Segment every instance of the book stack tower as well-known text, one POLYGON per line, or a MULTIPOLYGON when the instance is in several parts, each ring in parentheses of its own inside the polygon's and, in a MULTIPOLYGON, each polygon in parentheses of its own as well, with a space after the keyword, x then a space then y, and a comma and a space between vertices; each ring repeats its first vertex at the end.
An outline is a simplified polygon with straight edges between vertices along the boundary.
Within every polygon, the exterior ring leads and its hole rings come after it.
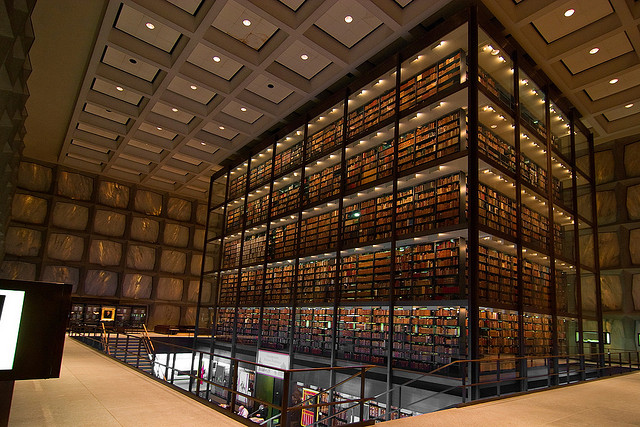
POLYGON ((420 41, 384 61, 364 78, 275 136, 258 144, 250 157, 212 177, 212 186, 225 194, 224 202, 210 206, 210 215, 222 217, 222 230, 208 230, 206 252, 218 259, 204 277, 218 285, 213 330, 215 340, 301 354, 401 368, 428 371, 457 359, 512 355, 574 354, 598 350, 577 338, 584 332, 601 333, 601 313, 582 310, 582 300, 601 297, 581 285, 588 278, 599 283, 595 230, 592 138, 566 103, 553 93, 554 86, 525 60, 520 48, 503 40, 488 22, 476 24, 474 12, 466 9, 430 30, 420 41))

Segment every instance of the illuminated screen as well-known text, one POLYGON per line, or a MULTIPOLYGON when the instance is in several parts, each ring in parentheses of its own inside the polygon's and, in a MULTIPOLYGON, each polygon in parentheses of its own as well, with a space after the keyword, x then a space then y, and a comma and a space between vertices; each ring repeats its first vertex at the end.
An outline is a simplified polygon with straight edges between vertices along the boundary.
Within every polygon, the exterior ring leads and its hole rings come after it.
POLYGON ((23 291, 8 290, 0 289, 0 342, 3 344, 0 347, 0 370, 11 370, 13 367, 18 336, 23 307, 25 292, 23 291))
POLYGON ((59 377, 66 327, 71 305, 70 299, 71 285, 0 279, 0 381, 59 377))

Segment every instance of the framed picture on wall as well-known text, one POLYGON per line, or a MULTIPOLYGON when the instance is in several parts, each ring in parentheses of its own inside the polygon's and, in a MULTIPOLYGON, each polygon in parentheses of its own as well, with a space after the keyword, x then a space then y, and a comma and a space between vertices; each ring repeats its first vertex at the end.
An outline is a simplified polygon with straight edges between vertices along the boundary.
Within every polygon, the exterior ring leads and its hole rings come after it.
POLYGON ((109 307, 103 306, 101 310, 101 321, 108 322, 110 322, 115 320, 116 308, 114 307, 109 307))

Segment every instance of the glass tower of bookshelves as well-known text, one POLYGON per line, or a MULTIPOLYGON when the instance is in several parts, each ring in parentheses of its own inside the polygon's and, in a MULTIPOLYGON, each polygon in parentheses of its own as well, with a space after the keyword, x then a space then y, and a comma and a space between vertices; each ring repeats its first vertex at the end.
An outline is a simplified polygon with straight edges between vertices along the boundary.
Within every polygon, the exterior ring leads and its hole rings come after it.
POLYGON ((203 280, 215 282, 218 296, 212 322, 215 341, 286 352, 326 357, 327 364, 346 360, 397 368, 428 371, 455 360, 511 355, 575 354, 602 351, 602 346, 583 344, 583 332, 602 336, 594 190, 593 139, 564 100, 555 93, 553 84, 526 62, 523 50, 500 36, 475 8, 461 10, 425 33, 421 40, 379 64, 369 75, 306 115, 307 119, 262 142, 246 160, 213 176, 212 186, 224 189, 224 202, 210 205, 210 225, 205 247, 214 268, 203 271, 203 280), (596 299, 597 312, 582 310, 582 300, 596 299))

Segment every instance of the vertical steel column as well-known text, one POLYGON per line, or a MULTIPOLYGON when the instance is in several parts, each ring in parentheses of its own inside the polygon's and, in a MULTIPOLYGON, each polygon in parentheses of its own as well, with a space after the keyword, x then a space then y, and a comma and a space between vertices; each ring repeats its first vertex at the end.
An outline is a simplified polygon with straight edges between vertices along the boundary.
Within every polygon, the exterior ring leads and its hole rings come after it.
MULTIPOLYGON (((546 163, 547 173, 546 192, 548 203, 549 228, 548 233, 549 248, 550 276, 550 288, 552 320, 552 325, 551 329, 552 335, 552 341, 551 354, 557 356, 559 352, 558 349, 558 332, 557 327, 558 323, 557 296, 557 273, 555 264, 556 244, 555 228, 554 205, 553 182, 554 177, 552 157, 553 145, 552 141, 549 87, 545 88, 545 126, 547 130, 546 151, 546 163)), ((552 362, 549 369, 555 374, 558 368, 558 358, 551 358, 552 362)), ((558 376, 554 374, 551 378, 552 385, 557 385, 558 381, 558 376)))
MULTIPOLYGON (((335 263, 334 296, 332 334, 331 367, 335 367, 337 358, 336 353, 338 345, 338 322, 339 318, 338 313, 340 305, 341 293, 341 260, 342 238, 344 230, 343 224, 344 196, 346 188, 346 143, 348 131, 348 110, 349 88, 346 88, 344 93, 342 138, 341 149, 341 176, 338 206, 338 222, 337 239, 335 263)), ((333 387, 336 382, 336 374, 335 370, 330 370, 330 387, 333 387)), ((328 397, 329 403, 333 402, 335 390, 332 390, 328 397)), ((334 414, 335 404, 329 407, 329 416, 334 414)))
MULTIPOLYGON (((577 163, 575 145, 575 125, 572 114, 569 118, 570 126, 570 147, 571 157, 570 164, 572 175, 572 189, 573 193, 572 204, 572 208, 576 216, 574 223, 574 248, 576 264, 576 278, 575 283, 577 308, 578 314, 578 334, 579 338, 578 347, 578 354, 584 354, 584 337, 582 301, 581 276, 581 267, 579 223, 578 215, 577 194, 577 163)), ((581 355, 581 371, 583 368, 584 359, 581 355)), ((569 382, 569 378, 566 380, 569 382)))
POLYGON ((593 135, 590 132, 587 136, 588 140, 588 154, 590 161, 590 176, 592 220, 592 227, 594 235, 594 259, 596 290, 596 304, 599 342, 598 351, 600 354, 598 361, 598 366, 604 366, 604 345, 603 314, 601 286, 601 282, 599 256, 599 240, 597 214, 597 207, 596 203, 597 197, 595 177, 596 177, 595 166, 595 155, 593 135))
MULTIPOLYGON (((518 322, 518 356, 524 356, 526 353, 526 346, 524 336, 524 310, 523 306, 524 292, 524 261, 522 241, 522 204, 521 189, 522 175, 520 133, 521 123, 521 113, 519 80, 514 80, 515 122, 515 133, 514 137, 516 162, 515 163, 516 185, 516 231, 517 281, 517 300, 518 322)), ((520 381, 520 390, 523 391, 527 389, 527 381, 526 377, 527 371, 526 360, 520 359, 516 362, 519 376, 524 379, 520 381)), ((514 79, 519 77, 519 56, 517 51, 514 56, 514 79)))
POLYGON ((267 218, 265 242, 265 250, 263 259, 262 284, 260 295, 260 304, 258 336, 257 335, 256 349, 260 349, 262 342, 262 328, 264 316, 264 300, 266 284, 266 276, 269 252, 269 248, 271 224, 271 214, 273 205, 273 201, 275 169, 275 159, 277 152, 276 153, 278 139, 276 137, 272 146, 272 159, 269 194, 269 199, 267 211, 267 218))
POLYGON ((398 197, 398 152, 400 108, 400 99, 401 69, 402 58, 400 54, 397 54, 396 67, 396 78, 395 87, 396 97, 394 109, 395 120, 394 123, 394 135, 393 139, 394 155, 392 170, 393 196, 392 205, 392 227, 391 234, 392 238, 391 247, 391 266, 389 287, 388 320, 387 357, 386 405, 385 420, 389 419, 392 401, 393 375, 393 353, 394 331, 395 294, 396 274, 396 254, 397 232, 396 222, 398 197))
POLYGON ((231 357, 236 358, 237 336, 237 329, 240 303, 240 288, 242 276, 243 255, 244 245, 244 239, 246 228, 247 218, 246 211, 247 213, 249 190, 249 179, 251 164, 251 155, 247 160, 244 199, 244 211, 241 228, 240 245, 238 255, 238 261, 237 274, 235 298, 235 307, 233 319, 233 325, 231 347, 231 357))
MULTIPOLYGON (((479 210, 478 143, 478 20, 478 5, 474 2, 469 8, 468 35, 468 136, 467 140, 468 146, 468 182, 467 186, 468 194, 473 196, 468 198, 469 233, 468 238, 468 263, 469 333, 470 337, 469 348, 469 359, 476 359, 480 358, 479 343, 479 295, 478 291, 479 277, 479 223, 478 218, 479 210)), ((469 373, 472 385, 477 383, 479 378, 479 368, 476 363, 469 373)), ((472 387, 471 394, 471 399, 477 399, 479 395, 477 387, 472 387)))

